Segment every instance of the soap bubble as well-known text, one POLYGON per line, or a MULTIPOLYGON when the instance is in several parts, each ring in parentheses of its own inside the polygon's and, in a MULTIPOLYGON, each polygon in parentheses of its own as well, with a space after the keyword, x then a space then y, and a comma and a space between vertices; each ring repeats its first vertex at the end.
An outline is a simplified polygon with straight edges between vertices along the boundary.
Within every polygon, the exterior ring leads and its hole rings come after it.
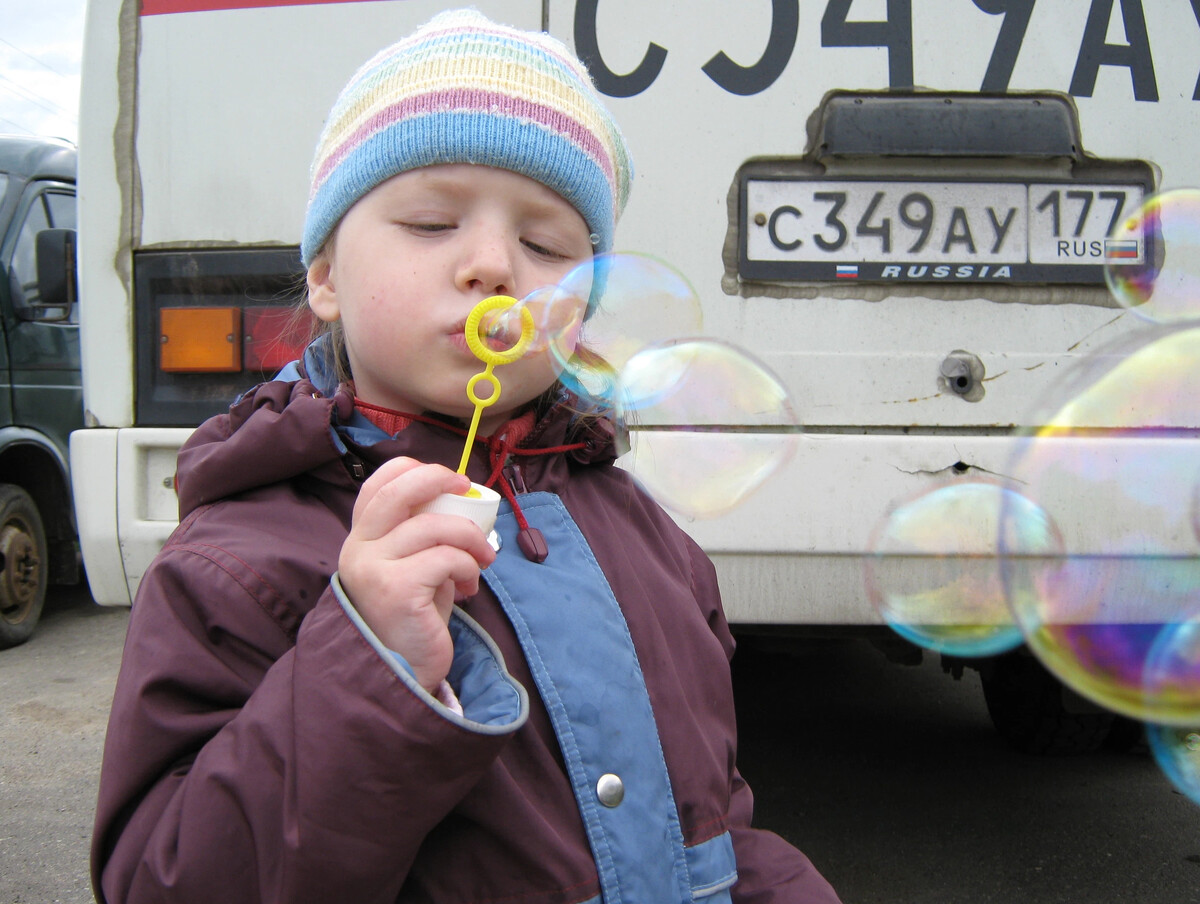
POLYGON ((591 354, 564 355, 565 346, 555 347, 564 371, 560 378, 571 388, 606 399, 611 398, 614 375, 621 370, 633 355, 653 345, 699 335, 703 324, 702 308, 695 290, 680 272, 658 259, 638 253, 615 252, 601 255, 575 269, 557 287, 557 294, 577 300, 582 299, 590 312, 580 330, 579 339, 591 354))
POLYGON ((1176 788, 1196 803, 1200 803, 1200 726, 1185 727, 1150 724, 1145 727, 1148 742, 1156 761, 1176 788))
MULTIPOLYGON (((1200 606, 1193 599, 1189 616, 1164 626, 1155 637, 1147 655, 1143 677, 1144 696, 1155 702, 1155 720, 1179 725, 1200 725, 1200 606)), ((1195 575, 1189 573, 1185 578, 1195 581, 1195 575)))
POLYGON ((959 481, 927 489, 897 505, 875 532, 865 564, 867 595, 885 622, 906 639, 922 647, 956 656, 989 656, 1013 649, 1021 643, 1022 635, 1011 614, 1005 592, 997 550, 997 537, 1003 526, 1012 563, 1027 555, 1035 562, 1061 553, 1061 538, 1052 520, 1038 507, 1012 489, 994 483, 978 481, 959 481))
POLYGON ((630 428, 630 451, 622 463, 663 506, 690 518, 711 518, 728 512, 771 478, 793 454, 800 430, 800 418, 786 388, 764 364, 732 345, 708 338, 656 344, 633 354, 616 375, 617 414, 630 428))
POLYGON ((1192 522, 1192 492, 1200 451, 1188 430, 1200 422, 1200 328, 1152 328, 1087 358, 1065 383, 1068 401, 1049 407, 1031 422, 1045 425, 1021 440, 1007 470, 1031 500, 1055 518, 1064 536, 1064 554, 1037 567, 1005 573, 1010 602, 1030 648, 1053 674, 1083 696, 1124 715, 1150 722, 1200 724, 1200 680, 1183 646, 1192 633, 1182 630, 1200 613, 1200 548, 1192 522))
POLYGON ((1193 530, 1198 540, 1200 540, 1200 476, 1194 480, 1192 487, 1191 502, 1191 514, 1193 530))
POLYGON ((1158 323, 1171 323, 1200 317, 1200 190, 1181 189, 1150 196, 1136 212, 1119 223, 1106 243, 1105 276, 1111 291, 1118 302, 1139 316, 1158 323))
POLYGON ((513 348, 520 340, 528 315, 533 327, 532 337, 524 353, 535 354, 551 350, 556 361, 566 361, 575 349, 586 306, 586 299, 580 299, 552 285, 538 289, 509 307, 488 312, 481 318, 480 329, 490 346, 501 349, 513 348))

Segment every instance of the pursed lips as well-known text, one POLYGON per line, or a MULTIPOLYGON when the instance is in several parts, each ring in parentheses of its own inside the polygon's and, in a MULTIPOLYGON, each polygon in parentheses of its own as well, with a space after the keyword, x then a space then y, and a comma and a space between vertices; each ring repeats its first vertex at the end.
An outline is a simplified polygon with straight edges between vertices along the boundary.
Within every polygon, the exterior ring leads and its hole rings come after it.
POLYGON ((453 328, 447 331, 447 336, 454 347, 466 354, 474 357, 467 344, 465 334, 466 318, 455 324, 453 328))

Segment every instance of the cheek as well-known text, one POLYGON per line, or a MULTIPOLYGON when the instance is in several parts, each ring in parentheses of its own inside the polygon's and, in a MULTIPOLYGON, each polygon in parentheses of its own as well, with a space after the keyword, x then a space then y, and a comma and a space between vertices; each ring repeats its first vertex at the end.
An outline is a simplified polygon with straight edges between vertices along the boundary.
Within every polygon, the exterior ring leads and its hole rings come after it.
POLYGON ((357 366, 363 366, 373 361, 372 367, 386 367, 391 360, 407 358, 407 351, 401 344, 404 337, 403 331, 394 331, 392 319, 386 318, 377 318, 360 308, 343 314, 342 321, 345 344, 351 360, 357 366))
POLYGON ((411 330, 415 322, 411 308, 404 297, 390 292, 382 286, 370 286, 359 298, 347 315, 357 323, 359 331, 379 336, 397 337, 411 330))

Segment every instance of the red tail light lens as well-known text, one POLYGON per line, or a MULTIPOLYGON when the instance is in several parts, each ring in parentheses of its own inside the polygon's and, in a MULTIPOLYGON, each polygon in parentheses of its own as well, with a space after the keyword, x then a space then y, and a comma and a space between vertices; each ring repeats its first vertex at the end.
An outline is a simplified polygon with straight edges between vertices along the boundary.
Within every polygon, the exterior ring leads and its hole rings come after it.
POLYGON ((311 312, 299 311, 293 307, 245 307, 243 318, 243 362, 245 369, 271 372, 300 357, 312 336, 314 320, 311 312))

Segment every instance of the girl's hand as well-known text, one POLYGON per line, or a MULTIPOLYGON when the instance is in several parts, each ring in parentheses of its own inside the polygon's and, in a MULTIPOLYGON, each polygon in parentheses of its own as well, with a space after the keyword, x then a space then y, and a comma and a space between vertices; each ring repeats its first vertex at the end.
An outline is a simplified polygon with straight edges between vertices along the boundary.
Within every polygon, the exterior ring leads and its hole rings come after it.
POLYGON ((351 530, 340 552, 338 567, 340 583, 360 615, 385 646, 405 658, 421 685, 432 693, 447 676, 454 652, 447 626, 454 600, 477 592, 480 574, 496 557, 479 527, 465 517, 428 513, 413 515, 413 510, 443 493, 464 493, 471 481, 442 466, 425 464, 406 457, 388 461, 364 483, 354 506, 351 530))

